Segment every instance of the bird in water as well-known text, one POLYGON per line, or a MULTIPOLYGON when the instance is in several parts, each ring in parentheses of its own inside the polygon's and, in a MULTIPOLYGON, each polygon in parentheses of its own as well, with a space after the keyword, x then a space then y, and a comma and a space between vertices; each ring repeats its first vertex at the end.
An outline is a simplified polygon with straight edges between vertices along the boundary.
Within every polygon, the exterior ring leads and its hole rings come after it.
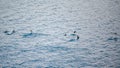
POLYGON ((79 40, 79 36, 75 33, 77 32, 75 30, 72 35, 71 33, 71 36, 76 36, 77 37, 76 40, 79 40))
POLYGON ((33 33, 31 29, 30 32, 31 33, 27 33, 22 36, 24 37, 28 37, 32 35, 33 33))
POLYGON ((33 32, 34 31, 30 30, 30 34, 33 34, 33 32))
MULTIPOLYGON (((75 30, 72 34, 68 35, 68 37, 71 39, 68 41, 72 41, 79 40, 79 36, 75 33, 77 32, 75 30)), ((67 36, 67 35, 68 34, 64 34, 64 36, 67 36)))
POLYGON ((7 30, 3 32, 7 35, 11 35, 15 33, 15 30, 9 31, 7 31, 7 30))
POLYGON ((111 37, 106 40, 112 40, 116 42, 120 39, 116 37, 111 37))

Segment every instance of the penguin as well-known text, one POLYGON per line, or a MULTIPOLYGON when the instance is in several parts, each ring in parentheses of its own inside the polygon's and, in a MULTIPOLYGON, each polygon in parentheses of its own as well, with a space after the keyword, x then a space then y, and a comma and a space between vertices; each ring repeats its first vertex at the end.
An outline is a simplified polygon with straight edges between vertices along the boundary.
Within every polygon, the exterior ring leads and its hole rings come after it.
POLYGON ((11 35, 15 33, 15 30, 12 30, 12 32, 6 30, 6 31, 3 32, 7 35, 11 35))
POLYGON ((111 37, 106 40, 112 40, 116 42, 120 39, 116 37, 111 37))
POLYGON ((74 30, 74 35, 78 36, 77 37, 76 40, 79 40, 79 36, 76 34, 75 33, 77 32, 75 31, 74 30))
POLYGON ((30 34, 33 34, 33 32, 34 31, 30 30, 30 34))
POLYGON ((30 37, 33 33, 31 29, 30 32, 31 33, 24 34, 23 37, 30 37))
MULTIPOLYGON (((70 39, 69 41, 71 42, 74 41, 79 40, 79 35, 75 34, 78 32, 74 31, 73 32, 73 33, 69 35, 70 39)), ((66 36, 66 35, 67 34, 63 35, 66 36)))

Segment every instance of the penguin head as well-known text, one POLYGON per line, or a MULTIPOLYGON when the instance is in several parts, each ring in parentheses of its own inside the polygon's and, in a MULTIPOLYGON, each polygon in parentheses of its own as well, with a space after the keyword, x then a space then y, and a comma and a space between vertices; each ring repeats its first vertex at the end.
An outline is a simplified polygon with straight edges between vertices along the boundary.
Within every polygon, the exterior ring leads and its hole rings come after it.
POLYGON ((73 32, 76 33, 76 31, 73 32))

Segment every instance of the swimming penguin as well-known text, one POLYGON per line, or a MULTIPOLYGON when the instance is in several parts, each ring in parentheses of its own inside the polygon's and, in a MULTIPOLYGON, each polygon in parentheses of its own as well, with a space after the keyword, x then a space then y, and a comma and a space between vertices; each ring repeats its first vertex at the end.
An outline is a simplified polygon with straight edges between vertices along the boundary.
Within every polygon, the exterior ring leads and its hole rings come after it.
MULTIPOLYGON (((76 31, 73 31, 73 33, 69 35, 67 36, 69 36, 69 40, 70 42, 74 41, 79 40, 79 35, 76 34, 76 31)), ((63 35, 66 36, 66 35, 67 34, 63 35)))
POLYGON ((33 34, 32 30, 30 30, 30 34, 33 34))
POLYGON ((30 32, 31 33, 27 33, 22 36, 24 37, 28 37, 32 35, 33 33, 31 29, 30 32))
POLYGON ((3 32, 7 35, 11 35, 15 33, 15 30, 12 30, 12 32, 6 30, 6 31, 3 32))
POLYGON ((116 42, 120 39, 116 37, 111 37, 106 40, 112 40, 116 42))
POLYGON ((79 37, 76 33, 75 35, 76 31, 73 32, 75 33, 71 35, 76 36, 77 36, 76 40, 79 40, 79 37))

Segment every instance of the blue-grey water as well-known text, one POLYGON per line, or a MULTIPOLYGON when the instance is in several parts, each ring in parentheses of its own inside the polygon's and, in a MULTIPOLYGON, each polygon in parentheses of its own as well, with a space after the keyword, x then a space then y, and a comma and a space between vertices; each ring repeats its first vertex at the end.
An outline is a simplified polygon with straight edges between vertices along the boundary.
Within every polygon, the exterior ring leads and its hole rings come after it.
POLYGON ((120 68, 120 1, 118 0, 0 0, 0 68, 120 68))

